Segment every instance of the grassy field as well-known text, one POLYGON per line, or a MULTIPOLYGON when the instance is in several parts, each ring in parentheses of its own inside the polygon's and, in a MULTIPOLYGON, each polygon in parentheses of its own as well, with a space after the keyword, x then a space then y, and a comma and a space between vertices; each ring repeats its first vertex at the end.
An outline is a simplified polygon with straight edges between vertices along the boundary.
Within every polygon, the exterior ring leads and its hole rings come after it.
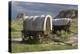
MULTIPOLYGON (((23 43, 19 41, 16 41, 16 42, 12 42, 12 51, 14 54, 15 52, 32 52, 33 51, 34 52, 34 51, 66 50, 66 49, 77 49, 78 47, 76 46, 67 45, 62 43, 51 42, 47 44, 26 44, 26 43, 23 43)), ((77 33, 77 20, 76 19, 73 19, 70 29, 73 33, 67 33, 63 31, 61 32, 61 36, 60 37, 63 41, 66 41, 71 35, 73 35, 74 33, 77 33)), ((21 38, 21 32, 20 32, 22 30, 22 27, 21 24, 19 24, 19 22, 12 23, 12 28, 14 29, 11 31, 11 36, 13 40, 13 38, 21 38), (16 23, 18 23, 16 24, 16 23), (17 27, 16 27, 17 26, 17 27)))
POLYGON ((12 43, 12 51, 13 53, 20 52, 33 52, 40 51, 44 51, 57 50, 63 50, 67 49, 65 50, 69 49, 67 50, 72 49, 77 49, 77 46, 73 46, 65 45, 59 45, 52 43, 53 44, 48 43, 50 44, 29 44, 17 43, 12 43))

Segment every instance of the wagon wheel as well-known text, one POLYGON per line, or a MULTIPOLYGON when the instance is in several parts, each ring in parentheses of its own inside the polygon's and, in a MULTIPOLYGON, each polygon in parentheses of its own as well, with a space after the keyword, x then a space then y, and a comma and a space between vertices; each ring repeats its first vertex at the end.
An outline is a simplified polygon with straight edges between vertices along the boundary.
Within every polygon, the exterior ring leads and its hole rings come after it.
POLYGON ((23 32, 22 33, 22 40, 23 42, 28 40, 29 38, 29 36, 23 32))
POLYGON ((42 43, 43 41, 43 34, 41 33, 37 33, 35 37, 35 38, 38 43, 42 43))
POLYGON ((24 43, 25 39, 25 35, 26 34, 22 33, 22 40, 24 43))
POLYGON ((38 42, 41 43, 49 43, 50 38, 50 34, 46 35, 42 33, 38 33, 37 36, 38 42))
POLYGON ((22 30, 22 36, 21 34, 22 40, 23 41, 25 41, 24 36, 24 32, 22 30))

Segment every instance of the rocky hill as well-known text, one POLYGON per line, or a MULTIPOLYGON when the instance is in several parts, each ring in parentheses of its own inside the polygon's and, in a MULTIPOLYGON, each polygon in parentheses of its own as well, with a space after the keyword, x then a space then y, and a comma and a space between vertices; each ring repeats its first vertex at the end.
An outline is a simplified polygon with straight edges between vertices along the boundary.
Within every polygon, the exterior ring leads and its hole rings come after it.
POLYGON ((66 18, 64 17, 69 18, 77 18, 78 16, 78 10, 75 10, 72 9, 68 10, 63 10, 59 12, 59 14, 54 18, 66 18))

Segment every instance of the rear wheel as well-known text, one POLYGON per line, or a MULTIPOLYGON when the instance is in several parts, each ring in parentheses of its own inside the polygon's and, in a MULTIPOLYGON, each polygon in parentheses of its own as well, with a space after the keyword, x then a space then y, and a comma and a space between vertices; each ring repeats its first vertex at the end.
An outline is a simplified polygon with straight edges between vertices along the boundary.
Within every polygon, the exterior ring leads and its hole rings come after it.
POLYGON ((43 34, 41 32, 36 34, 36 39, 38 43, 42 43, 43 41, 43 34))

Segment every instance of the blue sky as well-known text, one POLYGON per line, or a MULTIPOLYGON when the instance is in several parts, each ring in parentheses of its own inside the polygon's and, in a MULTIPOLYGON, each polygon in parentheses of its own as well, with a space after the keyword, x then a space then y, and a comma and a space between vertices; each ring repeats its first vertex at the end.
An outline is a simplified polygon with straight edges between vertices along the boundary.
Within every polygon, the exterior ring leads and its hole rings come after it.
POLYGON ((77 10, 78 9, 77 5, 63 4, 59 4, 47 3, 43 3, 29 2, 25 2, 13 1, 12 4, 12 18, 15 19, 18 13, 27 13, 25 14, 30 16, 31 15, 44 15, 42 14, 46 15, 49 14, 53 16, 54 17, 62 10, 73 9, 77 10))

